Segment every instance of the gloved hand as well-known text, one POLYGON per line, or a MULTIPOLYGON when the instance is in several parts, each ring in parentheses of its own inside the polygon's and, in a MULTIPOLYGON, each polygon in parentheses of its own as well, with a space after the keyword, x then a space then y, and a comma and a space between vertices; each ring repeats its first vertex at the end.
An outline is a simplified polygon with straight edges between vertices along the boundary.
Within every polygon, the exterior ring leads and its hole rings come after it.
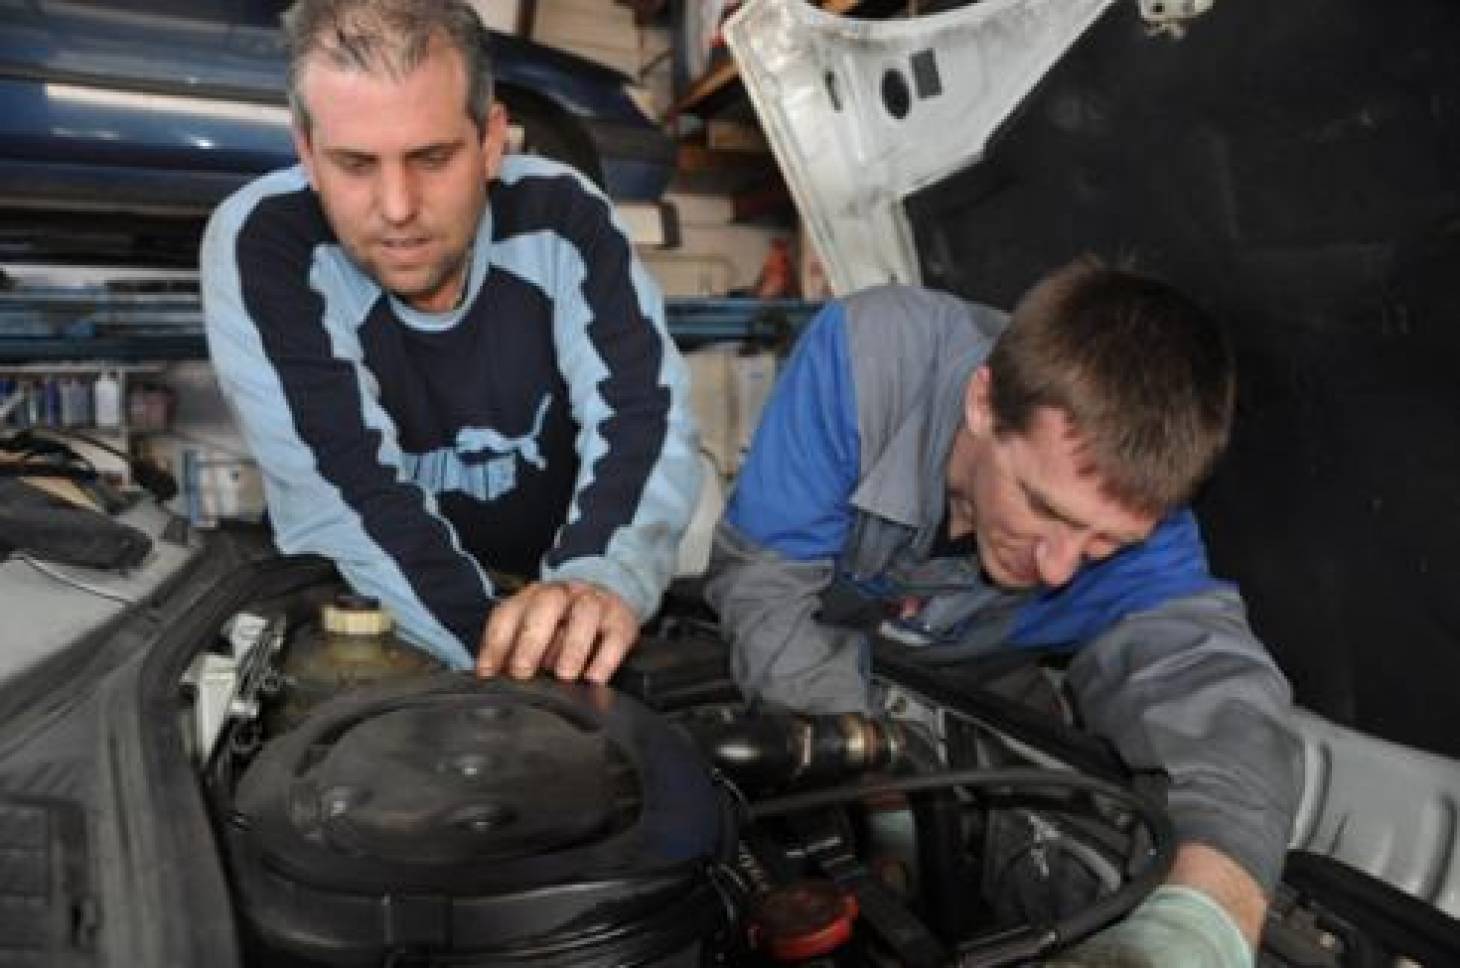
POLYGON ((1124 919, 1089 938, 1080 945, 1045 962, 1046 968, 1252 968, 1254 954, 1236 925, 1220 905, 1203 892, 1179 885, 1161 885, 1124 919))

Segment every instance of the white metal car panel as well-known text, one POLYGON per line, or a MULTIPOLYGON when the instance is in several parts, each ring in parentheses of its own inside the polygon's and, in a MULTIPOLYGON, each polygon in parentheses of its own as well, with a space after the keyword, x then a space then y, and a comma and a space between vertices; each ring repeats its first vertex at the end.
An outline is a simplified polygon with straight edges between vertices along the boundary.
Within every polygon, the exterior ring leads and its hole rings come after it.
POLYGON ((990 137, 1079 36, 1099 17, 1112 0, 993 0, 941 14, 899 21, 871 21, 831 16, 800 0, 752 0, 725 26, 725 38, 836 293, 881 283, 920 281, 914 241, 900 202, 907 194, 979 160, 990 137))
POLYGON ((1460 837, 1460 762, 1367 736, 1300 708, 1295 719, 1304 750, 1304 786, 1290 846, 1337 859, 1428 902, 1453 917, 1460 917, 1460 856, 1455 849, 1460 837))

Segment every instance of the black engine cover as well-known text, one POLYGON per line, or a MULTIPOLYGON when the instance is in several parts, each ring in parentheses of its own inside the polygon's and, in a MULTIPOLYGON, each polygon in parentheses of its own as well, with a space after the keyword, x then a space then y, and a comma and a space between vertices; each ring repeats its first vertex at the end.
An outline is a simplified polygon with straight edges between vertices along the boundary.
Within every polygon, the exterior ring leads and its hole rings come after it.
POLYGON ((543 680, 524 683, 451 674, 352 693, 323 706, 306 723, 268 744, 241 779, 227 833, 241 907, 260 944, 271 952, 323 964, 379 964, 385 956, 451 954, 451 964, 594 965, 696 963, 698 942, 724 926, 724 907, 707 872, 736 836, 724 796, 691 743, 643 706, 611 689, 543 680))

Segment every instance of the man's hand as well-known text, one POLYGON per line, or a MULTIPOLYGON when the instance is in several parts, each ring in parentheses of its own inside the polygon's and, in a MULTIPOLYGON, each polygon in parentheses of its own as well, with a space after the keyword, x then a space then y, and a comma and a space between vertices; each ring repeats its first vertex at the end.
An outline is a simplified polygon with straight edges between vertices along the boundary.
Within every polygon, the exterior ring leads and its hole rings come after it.
POLYGON ((1181 844, 1166 882, 1123 920, 1099 932, 1071 950, 1044 963, 1051 968, 1249 968, 1254 962, 1253 949, 1260 935, 1268 902, 1259 885, 1238 863, 1220 851, 1199 843, 1181 844))
POLYGON ((548 669, 564 680, 577 680, 581 675, 596 683, 607 682, 638 637, 639 623, 635 613, 621 597, 599 586, 579 581, 531 583, 492 609, 477 658, 477 675, 486 678, 503 672, 517 679, 531 678, 539 669, 548 669))
POLYGON ((1073 949, 1042 963, 1048 968, 1252 968, 1253 954, 1240 930, 1219 904, 1199 889, 1168 883, 1158 888, 1121 921, 1097 933, 1073 949))

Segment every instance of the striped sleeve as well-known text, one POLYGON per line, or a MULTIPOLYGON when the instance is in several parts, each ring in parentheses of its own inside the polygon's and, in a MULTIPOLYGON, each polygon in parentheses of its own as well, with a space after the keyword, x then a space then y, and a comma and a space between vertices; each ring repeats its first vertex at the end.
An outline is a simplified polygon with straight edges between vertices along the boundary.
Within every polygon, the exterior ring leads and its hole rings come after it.
POLYGON ((295 169, 254 183, 215 211, 204 239, 201 258, 205 315, 210 354, 221 388, 262 471, 276 541, 284 553, 317 553, 331 558, 354 589, 378 598, 394 615, 404 635, 455 667, 468 668, 490 606, 490 585, 478 564, 461 550, 455 532, 426 493, 404 476, 395 428, 379 404, 374 379, 364 365, 356 325, 370 298, 319 260, 320 247, 330 244, 311 192, 295 169))
POLYGON ((566 519, 543 563, 544 578, 589 580, 615 591, 644 619, 654 611, 672 573, 676 549, 694 509, 700 485, 697 432, 689 404, 688 368, 668 335, 661 292, 636 257, 607 200, 577 174, 545 159, 516 158, 500 177, 513 194, 512 205, 494 211, 494 263, 536 284, 553 299, 553 335, 559 369, 568 388, 578 435, 579 473, 566 519))

